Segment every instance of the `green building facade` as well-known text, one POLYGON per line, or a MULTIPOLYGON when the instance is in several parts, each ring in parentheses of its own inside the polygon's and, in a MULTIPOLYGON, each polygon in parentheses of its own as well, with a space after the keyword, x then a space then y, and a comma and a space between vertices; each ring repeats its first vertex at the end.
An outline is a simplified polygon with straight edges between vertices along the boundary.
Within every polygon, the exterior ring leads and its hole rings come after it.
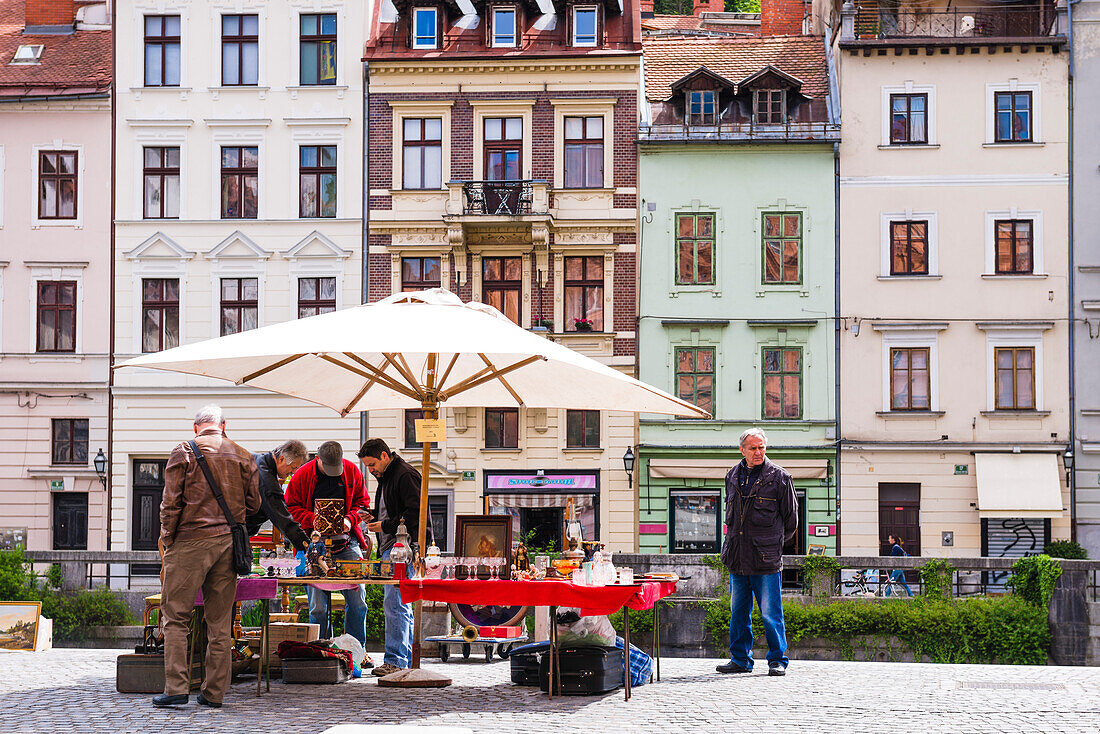
POLYGON ((718 553, 723 533, 724 475, 741 459, 737 438, 748 427, 761 427, 768 435, 768 458, 792 472, 799 497, 799 533, 785 552, 804 553, 815 544, 835 554, 837 517, 836 467, 835 274, 835 147, 840 131, 827 101, 830 87, 822 38, 789 37, 766 39, 705 39, 712 52, 663 54, 660 40, 646 41, 647 111, 639 136, 640 229, 638 358, 640 378, 710 410, 712 420, 683 420, 650 415, 640 416, 638 459, 640 552, 718 553))

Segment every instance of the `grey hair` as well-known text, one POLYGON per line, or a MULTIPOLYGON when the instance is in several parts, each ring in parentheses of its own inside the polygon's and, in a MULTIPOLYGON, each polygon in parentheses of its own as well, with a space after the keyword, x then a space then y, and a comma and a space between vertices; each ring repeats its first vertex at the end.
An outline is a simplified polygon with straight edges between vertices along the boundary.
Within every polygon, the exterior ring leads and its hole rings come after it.
POLYGON ((343 458, 343 450, 341 444, 335 441, 328 441, 323 443, 318 447, 317 456, 323 464, 327 464, 332 465, 341 463, 343 458))
POLYGON ((304 463, 308 457, 308 453, 305 444, 299 440, 291 439, 278 446, 272 452, 275 457, 280 457, 292 463, 304 463))
POLYGON ((748 438, 755 436, 761 439, 767 447, 768 441, 767 437, 762 429, 753 427, 746 430, 740 435, 739 442, 739 446, 743 447, 748 438))
POLYGON ((199 409, 195 416, 194 422, 196 425, 209 424, 214 424, 221 425, 225 423, 224 414, 222 408, 215 404, 209 404, 199 409))

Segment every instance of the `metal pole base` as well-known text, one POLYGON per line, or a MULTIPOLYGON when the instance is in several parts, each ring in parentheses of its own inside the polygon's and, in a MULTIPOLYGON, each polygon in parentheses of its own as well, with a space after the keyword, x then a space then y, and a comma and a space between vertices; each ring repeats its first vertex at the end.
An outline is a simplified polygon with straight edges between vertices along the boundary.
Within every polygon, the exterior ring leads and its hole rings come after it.
POLYGON ((401 670, 379 678, 378 685, 382 687, 415 688, 434 688, 450 686, 452 683, 452 679, 436 672, 419 668, 410 668, 401 670))

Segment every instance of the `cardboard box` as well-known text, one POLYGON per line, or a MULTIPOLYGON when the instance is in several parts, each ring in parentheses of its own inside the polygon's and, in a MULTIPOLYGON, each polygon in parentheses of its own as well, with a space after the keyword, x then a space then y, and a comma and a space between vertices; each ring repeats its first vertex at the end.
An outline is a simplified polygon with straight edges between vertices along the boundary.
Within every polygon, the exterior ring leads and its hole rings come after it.
MULTIPOLYGON (((269 651, 268 664, 273 669, 281 668, 281 660, 278 656, 276 651, 280 642, 287 640, 302 642, 309 642, 319 639, 320 624, 271 622, 270 626, 269 651)), ((251 633, 250 639, 255 641, 249 644, 258 655, 260 651, 260 638, 259 631, 251 633)))
POLYGON ((52 650, 53 634, 53 620, 49 618, 40 617, 37 629, 36 643, 34 649, 35 652, 48 650, 52 650))

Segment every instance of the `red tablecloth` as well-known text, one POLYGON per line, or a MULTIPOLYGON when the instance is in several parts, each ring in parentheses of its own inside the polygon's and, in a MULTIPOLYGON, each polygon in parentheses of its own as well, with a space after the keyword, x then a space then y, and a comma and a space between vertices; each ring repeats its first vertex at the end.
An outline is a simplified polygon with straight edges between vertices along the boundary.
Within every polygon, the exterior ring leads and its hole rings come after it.
POLYGON ((481 605, 489 604, 527 606, 555 606, 580 608, 582 616, 608 615, 625 606, 635 610, 650 609, 659 599, 676 592, 676 582, 647 582, 634 585, 615 585, 598 587, 582 586, 562 581, 447 580, 429 579, 410 579, 400 581, 402 603, 409 603, 418 600, 481 605))

